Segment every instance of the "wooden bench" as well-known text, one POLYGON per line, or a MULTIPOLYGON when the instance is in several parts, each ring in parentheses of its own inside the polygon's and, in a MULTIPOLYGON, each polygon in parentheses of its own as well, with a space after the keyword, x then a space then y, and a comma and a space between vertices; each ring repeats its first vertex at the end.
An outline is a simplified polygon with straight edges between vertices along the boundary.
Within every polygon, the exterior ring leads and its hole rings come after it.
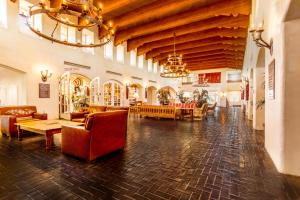
POLYGON ((140 107, 140 116, 143 117, 148 117, 165 118, 170 118, 175 120, 176 118, 176 110, 175 106, 166 106, 148 105, 143 105, 141 106, 140 107))

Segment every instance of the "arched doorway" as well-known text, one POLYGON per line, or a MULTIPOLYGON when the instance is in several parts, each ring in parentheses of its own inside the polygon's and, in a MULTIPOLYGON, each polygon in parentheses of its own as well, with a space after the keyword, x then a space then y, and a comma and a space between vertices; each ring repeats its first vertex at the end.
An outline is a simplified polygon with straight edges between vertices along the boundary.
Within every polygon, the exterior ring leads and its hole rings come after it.
POLYGON ((137 101, 142 101, 143 99, 143 89, 142 85, 141 85, 138 83, 133 83, 128 86, 128 95, 129 105, 135 105, 137 101))
POLYGON ((156 105, 158 101, 157 100, 157 88, 153 86, 149 86, 147 89, 147 104, 152 105, 156 105))
POLYGON ((123 94, 122 96, 123 90, 122 83, 116 80, 110 80, 106 82, 105 82, 103 86, 103 91, 104 105, 109 106, 121 106, 122 104, 123 94))
POLYGON ((265 49, 261 47, 258 55, 256 67, 254 68, 253 79, 253 128, 257 130, 264 130, 265 116, 265 49))
POLYGON ((167 86, 160 88, 159 91, 164 90, 170 91, 169 92, 170 96, 168 100, 170 103, 175 103, 176 99, 176 90, 173 88, 169 86, 167 86))
POLYGON ((84 109, 89 106, 90 100, 90 82, 91 80, 87 77, 83 75, 74 73, 66 72, 61 77, 59 83, 59 116, 60 118, 69 119, 70 115, 71 112, 75 112, 84 109))

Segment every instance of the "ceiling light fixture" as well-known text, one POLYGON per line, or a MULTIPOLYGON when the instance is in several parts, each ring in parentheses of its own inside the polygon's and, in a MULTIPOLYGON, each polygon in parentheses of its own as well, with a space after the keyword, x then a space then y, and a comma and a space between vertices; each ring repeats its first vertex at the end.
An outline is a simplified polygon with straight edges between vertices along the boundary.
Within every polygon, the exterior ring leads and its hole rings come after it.
POLYGON ((88 48, 100 47, 111 41, 114 35, 114 31, 112 27, 112 23, 106 24, 103 19, 101 14, 102 12, 102 5, 98 5, 98 7, 93 4, 93 0, 52 0, 49 7, 46 5, 45 1, 40 1, 40 3, 33 5, 29 10, 29 14, 26 20, 29 29, 39 36, 52 42, 70 46, 88 48), (71 42, 66 40, 62 40, 55 36, 60 34, 55 34, 55 32, 61 24, 71 27, 75 28, 79 31, 82 31, 84 29, 89 29, 94 32, 97 30, 103 35, 97 42, 93 43, 86 43, 84 44, 77 40, 77 42, 71 42), (54 21, 54 28, 48 34, 41 30, 35 29, 34 25, 30 22, 33 17, 38 14, 42 14, 47 16, 50 20, 54 21))
POLYGON ((176 54, 176 45, 175 41, 176 39, 176 35, 174 32, 174 49, 173 54, 168 55, 167 62, 164 66, 163 64, 163 69, 161 73, 160 74, 161 77, 168 78, 177 78, 184 77, 188 76, 190 72, 186 68, 185 69, 186 65, 182 60, 182 55, 180 54, 181 55, 176 54))

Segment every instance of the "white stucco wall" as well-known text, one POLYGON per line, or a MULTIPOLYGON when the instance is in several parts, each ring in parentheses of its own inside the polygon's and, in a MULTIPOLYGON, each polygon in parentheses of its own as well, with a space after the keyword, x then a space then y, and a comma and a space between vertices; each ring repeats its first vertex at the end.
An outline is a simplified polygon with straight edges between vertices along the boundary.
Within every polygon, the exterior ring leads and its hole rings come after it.
MULTIPOLYGON (((300 40, 299 35, 299 21, 287 22, 286 24, 284 21, 291 0, 255 0, 253 4, 251 23, 257 26, 263 22, 263 26, 265 30, 262 37, 268 42, 273 38, 273 56, 266 48, 265 59, 265 69, 266 93, 268 86, 268 66, 275 58, 275 99, 271 99, 266 95, 265 112, 265 147, 278 170, 283 173, 296 175, 300 175, 300 160, 299 156, 300 148, 299 130, 298 126, 300 121, 298 116, 299 112, 298 106, 299 89, 296 88, 299 83, 299 43, 300 40)), ((249 71, 256 67, 259 49, 252 40, 249 33, 243 69, 243 75, 249 78, 249 71)))
MULTIPOLYGON (((147 61, 144 61, 144 68, 140 69, 136 66, 129 66, 129 53, 125 53, 125 64, 116 63, 116 48, 114 48, 114 61, 105 59, 103 55, 103 47, 95 49, 95 55, 83 52, 82 49, 69 47, 63 45, 53 44, 46 40, 42 39, 31 33, 25 25, 25 18, 18 14, 18 0, 16 4, 8 0, 8 28, 0 28, 0 64, 4 64, 9 66, 26 72, 25 81, 27 92, 27 103, 37 106, 38 110, 42 112, 47 112, 50 118, 54 118, 58 117, 58 78, 65 72, 65 68, 70 68, 70 66, 65 66, 64 61, 90 66, 90 70, 78 68, 75 72, 85 75, 91 79, 95 77, 100 77, 101 85, 108 80, 113 79, 120 81, 124 85, 131 83, 139 83, 144 87, 154 85, 157 89, 168 85, 177 90, 177 81, 160 78, 159 73, 147 72, 147 61), (49 80, 50 86, 51 99, 42 99, 38 98, 38 85, 41 81, 40 72, 43 69, 47 69, 54 74, 49 80), (107 70, 122 74, 122 76, 115 75, 106 73, 107 70), (138 80, 131 78, 133 76, 141 78, 143 80, 138 80), (149 80, 157 81, 155 83, 148 82, 149 80)), ((123 105, 128 103, 125 97, 125 86, 123 89, 124 94, 123 105)), ((43 28, 50 29, 44 24, 43 24, 43 28)), ((1 73, 0 79, 6 75, 1 73)), ((101 97, 101 98, 103 104, 103 95, 101 97)))

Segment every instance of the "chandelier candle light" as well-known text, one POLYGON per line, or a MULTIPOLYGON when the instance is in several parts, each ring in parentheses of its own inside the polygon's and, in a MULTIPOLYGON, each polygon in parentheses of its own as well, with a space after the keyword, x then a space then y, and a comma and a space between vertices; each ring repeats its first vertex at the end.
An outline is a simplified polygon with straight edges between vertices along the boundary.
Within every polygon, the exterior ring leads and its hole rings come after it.
POLYGON ((160 74, 161 77, 168 78, 177 78, 184 77, 188 76, 190 72, 186 68, 185 69, 186 65, 182 60, 182 55, 180 55, 176 54, 176 47, 175 45, 176 35, 174 32, 174 50, 173 54, 170 54, 167 59, 167 63, 163 66, 163 69, 161 73, 160 74))
POLYGON ((110 22, 106 24, 103 19, 101 14, 102 12, 102 4, 95 5, 92 0, 51 0, 48 4, 43 0, 29 8, 29 14, 26 20, 27 25, 31 31, 43 38, 51 41, 57 43, 70 46, 88 48, 98 47, 102 46, 111 41, 114 35, 114 31, 112 27, 112 23, 110 22), (97 42, 88 44, 83 44, 80 40, 72 42, 65 40, 61 40, 55 37, 55 31, 62 25, 72 27, 77 29, 77 31, 81 31, 84 29, 89 29, 93 31, 98 30, 102 36, 97 42), (30 21, 34 15, 38 15, 39 14, 45 14, 48 18, 54 22, 54 27, 50 33, 46 33, 40 30, 36 30, 33 25, 30 21))

